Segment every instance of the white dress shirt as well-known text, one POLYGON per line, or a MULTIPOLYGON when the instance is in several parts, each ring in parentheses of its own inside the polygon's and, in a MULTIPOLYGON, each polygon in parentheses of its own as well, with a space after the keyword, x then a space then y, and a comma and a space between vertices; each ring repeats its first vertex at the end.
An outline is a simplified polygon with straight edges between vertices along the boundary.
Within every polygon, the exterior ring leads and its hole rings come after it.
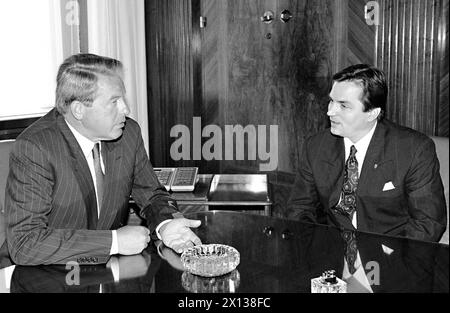
MULTIPOLYGON (((367 150, 376 128, 377 122, 376 122, 372 129, 362 138, 358 142, 354 143, 348 138, 344 136, 345 156, 345 160, 347 160, 350 154, 350 150, 352 145, 354 145, 357 151, 355 155, 358 163, 358 179, 361 172, 362 168, 365 157, 367 150)), ((357 228, 356 210, 352 218, 352 223, 355 228, 357 228)))
MULTIPOLYGON (((88 165, 94 185, 96 196, 97 206, 98 210, 97 211, 98 217, 100 217, 100 209, 98 199, 95 170, 92 150, 97 142, 92 141, 81 134, 66 121, 66 123, 80 146, 85 157, 87 161, 88 165)), ((110 251, 110 255, 117 254, 119 249, 118 248, 117 231, 112 229, 112 243, 110 251)), ((101 168, 104 175, 105 173, 105 168, 103 158, 101 152, 102 147, 100 143, 100 154, 101 168)))
MULTIPOLYGON (((377 122, 376 122, 372 129, 362 138, 358 142, 354 143, 348 138, 344 137, 345 155, 345 160, 347 160, 350 154, 350 150, 352 145, 354 145, 357 151, 355 156, 357 160, 358 164, 358 175, 360 175, 367 150, 376 128, 377 122)), ((372 292, 372 290, 365 274, 364 268, 361 261, 360 255, 358 250, 356 262, 354 266, 356 270, 354 274, 350 274, 346 260, 344 258, 344 265, 343 278, 347 280, 355 278, 367 291, 372 292)), ((357 229, 357 212, 355 211, 352 217, 352 222, 353 226, 357 229)))

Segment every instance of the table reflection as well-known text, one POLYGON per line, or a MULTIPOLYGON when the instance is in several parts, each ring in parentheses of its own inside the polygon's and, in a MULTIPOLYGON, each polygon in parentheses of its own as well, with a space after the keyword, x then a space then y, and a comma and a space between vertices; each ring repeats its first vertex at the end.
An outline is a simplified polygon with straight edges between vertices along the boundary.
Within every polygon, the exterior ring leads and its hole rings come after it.
POLYGON ((240 282, 240 275, 238 270, 235 270, 230 273, 223 275, 215 277, 203 277, 192 274, 186 271, 182 273, 181 282, 183 287, 186 291, 194 293, 235 293, 239 286, 240 282))
POLYGON ((311 279, 321 276, 324 271, 335 270, 336 276, 347 281, 347 292, 449 292, 449 245, 431 243, 359 232, 355 233, 360 261, 359 276, 346 274, 344 261, 345 243, 340 230, 334 227, 310 224, 244 213, 220 211, 211 211, 186 215, 185 217, 202 220, 202 225, 194 231, 205 244, 216 243, 232 246, 240 252, 240 262, 235 271, 223 276, 208 278, 193 275, 185 271, 179 255, 158 241, 148 247, 142 255, 113 257, 107 265, 82 266, 78 268, 62 266, 16 266, 11 277, 11 292, 141 292, 172 293, 200 292, 255 293, 278 293, 282 292, 311 293, 311 279))
POLYGON ((75 293, 100 293, 123 292, 136 292, 143 293, 154 292, 154 275, 158 268, 160 260, 152 257, 151 253, 145 251, 140 255, 112 257, 106 265, 82 266, 70 262, 66 265, 34 266, 16 266, 12 275, 10 293, 58 293, 62 292, 75 293), (113 268, 118 269, 115 273, 113 268))

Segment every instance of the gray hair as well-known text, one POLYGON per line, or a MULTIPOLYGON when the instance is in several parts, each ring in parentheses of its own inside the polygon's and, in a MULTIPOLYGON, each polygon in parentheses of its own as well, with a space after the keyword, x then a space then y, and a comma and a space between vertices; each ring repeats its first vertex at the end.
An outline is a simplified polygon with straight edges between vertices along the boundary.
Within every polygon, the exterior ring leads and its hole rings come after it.
POLYGON ((68 108, 73 101, 79 101, 88 106, 92 105, 98 89, 98 81, 100 76, 115 77, 119 79, 124 89, 122 77, 123 68, 122 63, 118 60, 93 54, 77 54, 69 57, 63 62, 59 68, 57 76, 56 99, 55 107, 61 114, 65 114, 68 108))

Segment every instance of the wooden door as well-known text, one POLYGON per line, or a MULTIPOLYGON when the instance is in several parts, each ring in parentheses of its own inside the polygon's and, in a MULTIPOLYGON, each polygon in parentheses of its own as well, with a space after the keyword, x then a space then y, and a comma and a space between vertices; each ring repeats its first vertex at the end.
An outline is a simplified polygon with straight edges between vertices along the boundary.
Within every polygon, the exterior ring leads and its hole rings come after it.
MULTIPOLYGON (((203 101, 202 124, 219 124, 223 130, 225 125, 266 125, 266 137, 269 137, 269 125, 278 126, 278 165, 275 171, 294 173, 305 137, 327 127, 326 108, 331 76, 336 68, 334 45, 338 36, 334 27, 335 1, 331 0, 310 1, 304 0, 202 0, 201 15, 207 18, 206 27, 202 29, 202 50, 203 101), (274 14, 274 21, 269 24, 261 22, 261 16, 270 9, 274 14), (293 18, 285 23, 279 19, 282 10, 289 10, 293 18)), ((258 153, 256 160, 250 160, 246 145, 246 160, 222 160, 220 171, 259 172, 262 161, 258 153)), ((224 150, 237 148, 224 145, 224 150)))

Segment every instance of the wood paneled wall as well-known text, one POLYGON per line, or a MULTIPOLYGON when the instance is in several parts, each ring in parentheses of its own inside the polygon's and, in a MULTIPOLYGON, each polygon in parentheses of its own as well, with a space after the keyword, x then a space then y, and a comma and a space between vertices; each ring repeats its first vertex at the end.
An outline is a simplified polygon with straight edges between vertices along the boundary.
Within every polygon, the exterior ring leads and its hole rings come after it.
POLYGON ((387 116, 394 121, 420 131, 429 135, 437 135, 439 128, 439 106, 441 55, 439 38, 441 11, 443 1, 439 0, 380 0, 380 25, 378 29, 376 42, 377 66, 386 72, 390 89, 387 108, 387 116))
POLYGON ((440 57, 439 74, 439 102, 437 135, 449 137, 449 42, 448 38, 449 34, 449 29, 448 25, 449 17, 449 1, 447 0, 442 3, 439 21, 438 42, 438 49, 440 57))
MULTIPOLYGON (((376 27, 369 25, 366 21, 364 13, 364 8, 367 1, 363 0, 349 0, 347 6, 347 15, 348 13, 346 28, 348 34, 347 49, 345 52, 347 62, 346 66, 361 63, 374 65, 376 62, 375 52, 376 48, 375 44, 376 40, 376 27)), ((341 5, 346 5, 343 1, 341 5)))
MULTIPOLYGON (((347 10, 343 15, 348 22, 346 65, 361 63, 373 64, 381 69, 386 73, 389 84, 389 98, 387 108, 387 117, 393 121, 431 135, 448 136, 448 21, 448 0, 384 0, 378 1, 380 8, 380 22, 379 26, 367 24, 363 13, 366 0, 348 0, 347 10)), ((341 4, 345 5, 345 0, 341 0, 341 4)))
MULTIPOLYGON (((327 126, 326 108, 329 89, 329 81, 334 69, 334 1, 261 0, 219 1, 203 0, 202 5, 202 14, 208 18, 208 26, 202 30, 203 82, 204 105, 209 115, 206 120, 217 121, 219 125, 278 125, 278 171, 294 172, 304 139, 308 136, 327 126), (270 24, 261 23, 260 17, 268 10, 275 12, 275 20, 270 24), (294 16, 287 24, 280 21, 280 13, 287 8, 294 16)), ((221 161, 221 170, 227 170, 234 167, 245 168, 249 171, 258 171, 260 160, 236 161, 221 161)), ((225 145, 224 149, 233 149, 225 145)))
POLYGON ((194 65, 196 61, 196 49, 194 40, 192 13, 192 1, 166 0, 153 0, 145 2, 146 26, 147 68, 147 76, 149 107, 149 132, 150 158, 154 166, 182 166, 191 165, 193 162, 185 161, 174 162, 170 156, 170 146, 173 141, 170 137, 170 130, 174 125, 183 124, 192 128, 192 116, 200 114, 195 95, 194 82, 195 74, 197 69, 194 65))

